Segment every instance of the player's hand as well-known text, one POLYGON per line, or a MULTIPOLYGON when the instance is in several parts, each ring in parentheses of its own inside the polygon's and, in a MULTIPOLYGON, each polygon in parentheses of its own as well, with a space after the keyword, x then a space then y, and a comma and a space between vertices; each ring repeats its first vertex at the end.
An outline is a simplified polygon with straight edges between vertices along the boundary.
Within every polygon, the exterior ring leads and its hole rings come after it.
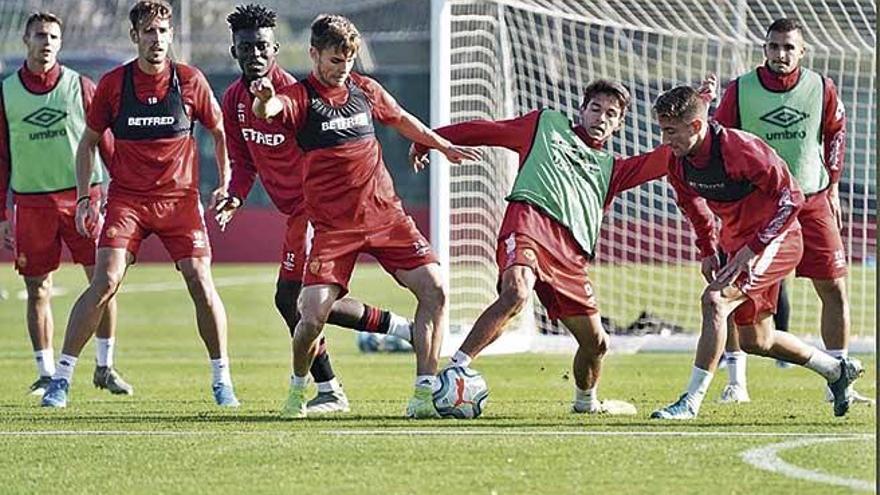
POLYGON ((702 81, 697 90, 706 101, 710 102, 716 99, 718 92, 718 87, 717 76, 713 73, 708 73, 702 81))
POLYGON ((448 161, 454 164, 459 164, 465 161, 477 161, 481 160, 481 153, 475 148, 466 147, 454 145, 449 145, 449 146, 438 151, 444 154, 448 161))
POLYGON ((720 290, 732 284, 741 273, 747 273, 751 271, 752 264, 757 255, 751 249, 747 244, 739 250, 717 274, 715 278, 709 285, 710 290, 720 290))
POLYGON ((720 266, 719 258, 717 254, 712 254, 712 255, 704 257, 701 262, 701 272, 703 276, 707 283, 712 283, 715 278, 715 273, 719 270, 720 266))
POLYGON ((98 202, 90 198, 88 201, 79 201, 76 206, 75 222, 78 233, 82 236, 91 239, 96 239, 100 231, 103 220, 99 208, 98 202))
POLYGON ((225 231, 226 227, 242 204, 242 202, 239 198, 232 196, 225 196, 225 197, 218 199, 213 207, 214 217, 220 227, 221 231, 225 231))
POLYGON ((2 220, 4 221, 0 221, 0 242, 2 242, 3 248, 10 250, 14 250, 14 235, 11 223, 7 220, 2 220))
POLYGON ((836 183, 831 185, 828 191, 828 200, 831 211, 836 223, 838 231, 842 229, 842 212, 839 195, 839 187, 836 183))
POLYGON ((266 102, 275 95, 275 89, 270 79, 266 77, 262 77, 251 82, 250 87, 250 92, 258 99, 264 102, 266 102))
POLYGON ((427 149, 414 143, 412 143, 409 149, 409 162, 413 168, 414 172, 418 173, 426 167, 429 163, 429 153, 427 149))

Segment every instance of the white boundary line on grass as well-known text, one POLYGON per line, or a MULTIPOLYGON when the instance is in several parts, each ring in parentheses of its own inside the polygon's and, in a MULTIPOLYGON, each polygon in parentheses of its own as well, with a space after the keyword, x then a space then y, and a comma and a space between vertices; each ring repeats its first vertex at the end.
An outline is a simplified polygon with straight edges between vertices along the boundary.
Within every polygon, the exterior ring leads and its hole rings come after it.
MULTIPOLYGON (((874 433, 830 433, 808 432, 746 432, 724 431, 629 431, 545 430, 499 429, 495 430, 479 429, 440 429, 427 430, 417 429, 355 430, 323 430, 318 433, 336 436, 604 436, 657 437, 701 437, 780 438, 793 437, 818 441, 834 441, 868 439, 876 438, 874 433)), ((0 437, 5 436, 200 436, 223 435, 293 435, 311 432, 307 430, 216 430, 208 431, 186 430, 33 430, 29 431, 0 431, 0 437)))
MULTIPOLYGON (((746 451, 741 454, 743 460, 754 467, 788 477, 820 483, 836 485, 858 490, 876 492, 874 483, 859 479, 837 476, 796 466, 783 461, 778 455, 780 451, 792 449, 820 443, 847 441, 863 439, 856 437, 831 437, 829 438, 808 438, 792 441, 788 441, 755 448, 746 451)), ((867 435, 864 439, 870 439, 867 435)))

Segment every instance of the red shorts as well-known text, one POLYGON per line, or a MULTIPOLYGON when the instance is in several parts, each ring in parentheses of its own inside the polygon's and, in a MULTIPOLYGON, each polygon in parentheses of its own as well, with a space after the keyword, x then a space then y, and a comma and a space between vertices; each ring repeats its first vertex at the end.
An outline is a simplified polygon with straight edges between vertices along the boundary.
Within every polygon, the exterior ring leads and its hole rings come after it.
POLYGON ((304 278, 304 286, 330 284, 340 286, 345 294, 359 253, 366 253, 375 257, 387 272, 393 275, 398 270, 409 270, 438 261, 429 244, 416 227, 412 219, 407 216, 402 220, 381 228, 370 230, 316 231, 307 260, 304 278))
POLYGON ((284 240, 281 265, 279 271, 279 280, 302 282, 307 251, 307 246, 311 241, 312 232, 310 232, 308 219, 302 210, 298 213, 294 213, 289 216, 287 220, 287 228, 284 240))
MULTIPOLYGON (((734 310, 734 320, 737 325, 752 325, 758 322, 761 317, 769 313, 775 315, 781 281, 796 268, 803 254, 803 241, 799 224, 794 223, 791 227, 768 244, 755 260, 750 272, 741 274, 732 285, 740 290, 747 296, 747 300, 734 310)), ((733 254, 728 254, 728 259, 732 258, 733 254)))
POLYGON ((846 255, 840 233, 830 207, 826 191, 822 191, 807 198, 798 215, 798 220, 801 224, 803 233, 804 255, 796 270, 796 276, 814 279, 835 279, 845 276, 847 272, 847 264, 846 255))
POLYGON ((106 217, 97 247, 123 248, 136 257, 141 243, 145 238, 154 233, 158 236, 174 262, 188 258, 209 257, 211 253, 201 205, 197 196, 181 198, 153 200, 110 195, 106 207, 106 217))
POLYGON ((86 266, 95 265, 95 240, 79 235, 75 225, 75 207, 61 208, 32 207, 16 205, 14 210, 15 246, 16 253, 15 268, 22 276, 35 277, 46 275, 59 267, 61 258, 62 240, 68 248, 74 262, 86 266))
POLYGON ((574 316, 594 315, 599 311, 592 284, 587 274, 588 260, 579 247, 570 236, 557 238, 552 242, 541 243, 524 234, 512 232, 499 240, 496 255, 496 261, 499 268, 499 287, 501 276, 505 270, 515 265, 529 266, 536 274, 535 290, 549 317, 553 320, 574 316))

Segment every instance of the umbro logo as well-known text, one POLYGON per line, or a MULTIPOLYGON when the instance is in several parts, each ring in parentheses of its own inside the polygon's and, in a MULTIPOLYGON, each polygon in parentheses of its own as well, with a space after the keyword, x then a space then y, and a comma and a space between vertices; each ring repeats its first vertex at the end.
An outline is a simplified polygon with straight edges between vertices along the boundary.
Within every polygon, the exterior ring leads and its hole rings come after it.
POLYGON ((44 128, 48 128, 62 120, 67 116, 67 113, 48 107, 43 107, 39 109, 23 118, 23 121, 36 126, 44 128))
POLYGON ((787 128, 809 117, 809 115, 805 113, 783 105, 765 114, 758 118, 761 120, 779 127, 787 128))

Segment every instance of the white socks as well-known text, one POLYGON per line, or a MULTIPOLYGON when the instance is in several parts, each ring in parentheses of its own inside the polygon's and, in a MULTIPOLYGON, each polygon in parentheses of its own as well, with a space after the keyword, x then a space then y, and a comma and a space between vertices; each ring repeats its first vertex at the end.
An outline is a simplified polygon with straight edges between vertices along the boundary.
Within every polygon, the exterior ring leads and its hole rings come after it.
POLYGON ((294 374, 291 375, 290 386, 292 388, 299 388, 303 389, 307 386, 308 382, 308 376, 301 377, 294 374))
POLYGON ((397 314, 391 313, 389 324, 388 334, 402 339, 412 343, 412 333, 411 322, 405 318, 397 314))
POLYGON ((113 352, 115 344, 115 340, 114 336, 109 338, 96 338, 96 362, 98 367, 113 367, 113 352))
POLYGON ((78 358, 74 356, 67 355, 62 353, 59 358, 56 370, 53 376, 53 379, 62 379, 67 380, 68 384, 72 383, 72 378, 78 358))
POLYGON ((469 355, 465 353, 458 349, 450 359, 450 364, 454 366, 463 367, 467 367, 472 363, 472 359, 469 355))
POLYGON ((728 381, 728 385, 737 385, 746 388, 747 379, 746 378, 747 354, 742 351, 736 351, 732 352, 725 352, 724 356, 727 365, 728 381))
POLYGON ((597 393, 597 385, 587 390, 583 390, 575 386, 575 409, 582 409, 586 411, 596 409, 600 406, 597 393))
POLYGON ((232 385, 229 363, 228 357, 222 357, 218 359, 210 359, 212 370, 212 384, 215 385, 219 384, 232 385))
POLYGON ((827 381, 832 382, 836 381, 840 377, 841 367, 838 359, 816 348, 808 361, 803 366, 816 372, 824 377, 827 381))
POLYGON ((319 393, 333 392, 341 390, 341 386, 335 377, 329 381, 323 382, 316 382, 317 389, 319 393))
POLYGON ((714 374, 695 366, 692 369, 691 377, 687 387, 687 399, 695 410, 699 410, 701 404, 704 398, 714 374))
POLYGON ((51 348, 34 351, 34 355, 37 367, 39 377, 46 377, 44 376, 52 377, 55 372, 54 350, 51 348))
POLYGON ((829 349, 824 352, 835 359, 848 358, 848 349, 829 349))
POLYGON ((434 375, 417 375, 414 386, 417 388, 422 387, 429 387, 432 391, 436 380, 436 378, 434 375))

